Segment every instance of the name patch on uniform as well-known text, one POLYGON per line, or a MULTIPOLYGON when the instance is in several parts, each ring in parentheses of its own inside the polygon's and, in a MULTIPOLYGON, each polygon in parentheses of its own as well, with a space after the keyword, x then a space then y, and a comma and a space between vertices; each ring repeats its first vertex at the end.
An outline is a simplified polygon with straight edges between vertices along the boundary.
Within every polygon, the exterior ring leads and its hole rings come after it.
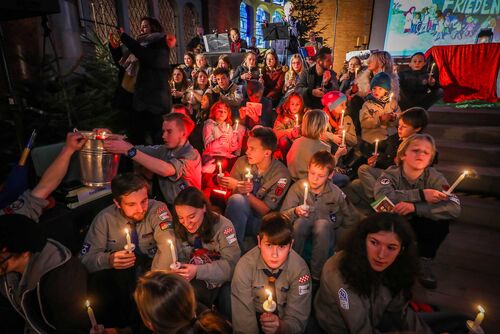
POLYGON ((166 220, 170 218, 170 215, 167 207, 166 206, 162 206, 157 209, 157 214, 160 220, 162 221, 166 220))
POLYGON ((84 243, 81 250, 81 255, 84 255, 88 253, 91 247, 92 246, 88 243, 84 243))
POLYGON ((380 182, 382 185, 386 185, 390 184, 390 180, 387 178, 382 178, 380 181, 380 182))
POLYGON ((223 232, 225 236, 228 243, 228 244, 232 244, 233 243, 237 240, 234 229, 231 227, 229 227, 225 229, 224 232, 223 232))
POLYGON ((24 205, 24 201, 23 199, 19 199, 15 201, 9 206, 12 210, 16 211, 21 209, 24 205))
POLYGON ((275 191, 275 195, 278 196, 282 195, 285 187, 286 187, 288 181, 287 178, 280 178, 277 183, 277 187, 275 191))
POLYGON ((348 295, 345 289, 344 288, 340 288, 338 292, 340 303, 341 308, 346 309, 344 310, 349 310, 349 306, 348 295))
POLYGON ((299 286, 299 295, 303 295, 309 293, 310 289, 310 275, 307 275, 307 274, 300 277, 299 277, 298 281, 300 285, 299 286))

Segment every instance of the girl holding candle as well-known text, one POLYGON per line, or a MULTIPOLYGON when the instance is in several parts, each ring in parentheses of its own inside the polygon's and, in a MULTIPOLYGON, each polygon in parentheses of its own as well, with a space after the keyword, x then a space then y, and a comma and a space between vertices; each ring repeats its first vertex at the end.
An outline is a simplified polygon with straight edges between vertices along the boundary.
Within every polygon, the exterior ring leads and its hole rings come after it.
MULTIPOLYGON (((219 56, 216 68, 226 68, 229 72, 229 77, 232 78, 234 73, 234 69, 232 67, 229 56, 227 55, 223 55, 219 56)), ((212 86, 214 87, 218 84, 217 83, 216 79, 212 72, 210 76, 210 81, 212 86)))
POLYGON ((231 81, 238 85, 242 85, 246 83, 246 81, 251 80, 259 80, 259 71, 257 65, 257 57, 255 53, 251 52, 246 52, 243 63, 237 67, 232 77, 231 76, 231 81))
POLYGON ((192 52, 189 52, 185 53, 183 58, 184 64, 183 64, 179 66, 185 72, 187 80, 190 80, 192 76, 191 73, 193 72, 195 64, 195 57, 193 53, 192 52))
POLYGON ((198 71, 202 70, 205 71, 209 76, 213 71, 212 67, 208 67, 208 62, 205 55, 200 53, 195 55, 195 60, 196 64, 195 68, 191 74, 193 81, 195 76, 198 71))
POLYGON ((422 271, 418 281, 426 288, 436 288, 437 283, 431 267, 432 261, 439 247, 444 240, 449 231, 449 222, 459 217, 461 209, 459 199, 454 194, 448 195, 443 192, 450 187, 443 175, 430 166, 436 152, 434 140, 429 134, 414 134, 403 141, 398 150, 396 160, 397 166, 388 167, 378 179, 374 187, 374 198, 377 199, 386 196, 395 204, 394 212, 407 217, 416 234, 418 243, 418 249, 421 260, 422 271))
POLYGON ((240 250, 233 225, 228 219, 212 210, 209 202, 200 190, 193 187, 188 187, 180 192, 173 203, 177 217, 174 227, 179 260, 182 264, 181 268, 173 271, 189 281, 193 287, 198 301, 210 308, 215 300, 222 285, 231 281, 234 268, 240 257, 240 250))
POLYGON ((303 60, 299 54, 295 54, 291 56, 289 66, 289 70, 285 73, 283 89, 283 93, 285 94, 285 98, 289 94, 294 91, 295 86, 297 83, 300 75, 304 69, 303 60))
POLYGON ((339 78, 339 83, 340 87, 339 90, 343 93, 350 89, 356 78, 358 73, 360 73, 361 69, 361 60, 358 56, 353 56, 348 62, 344 72, 339 78))
POLYGON ((264 86, 264 96, 268 98, 272 101, 274 107, 276 107, 282 96, 282 92, 284 85, 285 73, 283 69, 279 63, 277 54, 273 51, 268 51, 265 56, 265 65, 262 77, 259 79, 264 86))
POLYGON ((328 333, 368 333, 408 331, 423 334, 433 333, 430 328, 408 307, 413 285, 417 275, 417 259, 414 236, 410 225, 400 216, 388 213, 379 213, 366 218, 357 225, 346 244, 345 249, 337 253, 326 262, 321 275, 320 287, 314 301, 315 314, 321 328, 328 333))
POLYGON ((342 136, 342 130, 346 131, 345 141, 348 151, 357 144, 356 130, 352 119, 350 115, 346 114, 347 104, 347 97, 339 91, 330 91, 323 96, 321 102, 324 107, 323 109, 328 116, 328 128, 323 138, 326 142, 332 146, 332 151, 336 151, 337 147, 341 146, 342 136))
POLYGON ((273 129, 278 139, 278 149, 281 155, 279 158, 285 160, 288 152, 294 140, 300 137, 300 121, 301 121, 304 109, 304 104, 302 96, 300 94, 292 92, 288 96, 283 104, 278 107, 276 111, 278 115, 276 120, 275 120, 273 129))
POLYGON ((185 93, 189 86, 186 73, 179 67, 175 67, 172 73, 172 77, 170 82, 172 99, 172 104, 178 104, 182 103, 182 99, 185 93))
POLYGON ((192 115, 190 115, 195 123, 198 124, 206 119, 206 110, 202 110, 201 103, 203 96, 207 91, 210 87, 208 80, 208 74, 203 70, 198 70, 193 78, 194 82, 192 86, 188 88, 183 96, 182 101, 184 105, 191 106, 192 111, 192 115))

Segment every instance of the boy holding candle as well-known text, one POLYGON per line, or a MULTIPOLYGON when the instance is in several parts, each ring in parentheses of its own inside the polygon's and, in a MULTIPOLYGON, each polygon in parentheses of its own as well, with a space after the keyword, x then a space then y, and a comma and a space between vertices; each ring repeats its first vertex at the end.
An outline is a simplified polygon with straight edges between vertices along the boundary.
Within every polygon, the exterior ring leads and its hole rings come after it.
POLYGON ((79 258, 91 274, 91 286, 95 288, 102 302, 101 306, 107 302, 120 304, 116 316, 123 322, 128 321, 133 308, 129 301, 129 293, 134 289, 136 276, 150 269, 167 269, 171 263, 171 254, 166 240, 173 237, 173 223, 172 216, 166 204, 155 200, 148 199, 148 182, 138 174, 129 173, 118 175, 112 180, 111 187, 114 203, 100 212, 94 219, 85 238, 79 258), (126 228, 132 244, 132 252, 127 246, 127 233, 126 228))
POLYGON ((298 254, 302 254, 306 240, 312 235, 311 272, 314 286, 319 286, 319 282, 321 270, 328 257, 330 248, 335 239, 335 231, 341 227, 345 229, 353 225, 360 217, 356 209, 348 202, 344 193, 335 185, 331 181, 334 175, 335 161, 331 154, 327 151, 318 151, 312 157, 309 164, 307 178, 298 181, 291 186, 281 208, 282 213, 293 222, 294 244, 293 248, 298 254))
POLYGON ((386 72, 380 72, 373 77, 370 85, 371 93, 367 98, 360 111, 359 116, 361 127, 361 139, 362 137, 361 150, 366 157, 370 156, 374 150, 375 141, 379 139, 379 145, 378 149, 385 149, 387 137, 395 133, 395 120, 400 111, 398 104, 391 91, 391 78, 386 72))
POLYGON ((244 252, 243 242, 246 234, 255 238, 261 223, 261 217, 273 210, 277 210, 291 182, 288 170, 280 161, 273 158, 273 153, 276 149, 277 139, 272 129, 263 127, 255 127, 249 134, 246 155, 239 158, 234 165, 229 176, 222 177, 219 184, 233 192, 227 202, 225 216, 232 221, 236 230, 237 238, 241 248, 244 252))
POLYGON ((459 217, 461 209, 459 200, 456 195, 443 193, 450 187, 443 175, 430 166, 436 152, 434 140, 429 134, 414 134, 403 141, 397 150, 396 165, 386 169, 378 179, 374 187, 375 200, 387 196, 395 205, 393 212, 408 217, 417 237, 419 254, 421 258, 421 272, 419 280, 424 287, 432 289, 437 287, 436 279, 431 268, 432 259, 434 258, 439 247, 444 240, 449 231, 449 222, 459 217))
POLYGON ((264 217, 262 226, 258 235, 258 246, 251 250, 241 258, 236 267, 231 286, 232 297, 231 304, 233 317, 232 322, 235 333, 257 334, 262 332, 267 333, 303 333, 306 327, 310 311, 312 294, 309 271, 305 262, 292 248, 293 243, 291 227, 286 217, 278 213, 273 213, 264 217), (274 312, 266 306, 270 303, 269 299, 273 300, 276 307, 274 312))

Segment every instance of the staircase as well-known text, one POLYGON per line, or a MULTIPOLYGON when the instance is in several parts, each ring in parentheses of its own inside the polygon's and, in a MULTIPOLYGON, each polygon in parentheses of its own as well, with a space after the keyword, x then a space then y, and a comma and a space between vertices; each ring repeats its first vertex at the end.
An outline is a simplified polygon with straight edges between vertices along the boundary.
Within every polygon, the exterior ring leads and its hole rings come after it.
POLYGON ((500 230, 500 110, 490 109, 458 109, 446 106, 435 106, 430 108, 429 113, 430 120, 427 130, 435 139, 439 155, 439 161, 436 168, 444 174, 450 184, 465 170, 472 171, 473 175, 462 181, 455 191, 459 195, 462 205, 462 213, 459 220, 462 222, 492 227, 500 230))

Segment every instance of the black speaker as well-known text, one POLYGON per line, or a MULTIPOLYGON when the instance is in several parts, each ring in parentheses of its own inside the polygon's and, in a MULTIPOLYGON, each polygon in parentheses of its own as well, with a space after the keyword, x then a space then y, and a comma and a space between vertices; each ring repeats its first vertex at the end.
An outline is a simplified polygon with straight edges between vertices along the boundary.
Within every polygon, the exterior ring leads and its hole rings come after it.
POLYGON ((59 0, 10 0, 8 1, 0 1, 0 21, 5 21, 38 16, 60 13, 59 0))

